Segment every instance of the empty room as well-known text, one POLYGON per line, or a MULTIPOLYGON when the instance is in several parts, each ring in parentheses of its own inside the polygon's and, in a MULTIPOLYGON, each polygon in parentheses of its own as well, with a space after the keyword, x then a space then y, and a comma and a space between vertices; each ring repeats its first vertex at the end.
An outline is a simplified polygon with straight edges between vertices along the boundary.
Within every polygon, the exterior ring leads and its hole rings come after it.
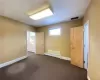
POLYGON ((100 80, 100 48, 99 50, 100 44, 100 0, 0 0, 0 80, 100 80))

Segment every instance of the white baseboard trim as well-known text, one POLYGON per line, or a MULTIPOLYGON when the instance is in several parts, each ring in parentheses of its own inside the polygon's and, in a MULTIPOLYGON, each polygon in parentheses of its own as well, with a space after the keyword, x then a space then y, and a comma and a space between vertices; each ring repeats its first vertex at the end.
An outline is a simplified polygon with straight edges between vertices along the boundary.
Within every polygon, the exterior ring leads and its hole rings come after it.
POLYGON ((44 55, 50 56, 58 58, 65 60, 69 60, 70 62, 71 58, 58 55, 48 54, 49 53, 44 53, 44 55))
POLYGON ((2 68, 12 64, 24 59, 28 57, 27 56, 23 56, 23 57, 18 58, 4 63, 0 64, 0 68, 2 68))
POLYGON ((88 78, 86 79, 91 80, 89 76, 86 77, 88 78))

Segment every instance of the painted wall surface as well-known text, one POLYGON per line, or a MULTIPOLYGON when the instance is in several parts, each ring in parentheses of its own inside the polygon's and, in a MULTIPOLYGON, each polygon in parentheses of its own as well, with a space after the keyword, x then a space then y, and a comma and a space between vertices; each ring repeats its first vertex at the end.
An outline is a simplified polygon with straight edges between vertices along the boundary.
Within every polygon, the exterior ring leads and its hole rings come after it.
POLYGON ((89 46, 89 61, 88 59, 89 64, 88 67, 89 65, 88 70, 88 74, 91 80, 100 80, 100 0, 92 0, 92 1, 85 15, 84 22, 85 23, 88 19, 89 21, 89 42, 90 40, 89 44, 90 48, 89 46))
POLYGON ((26 52, 27 48, 26 45, 27 43, 26 44, 27 37, 27 30, 31 31, 35 31, 35 30, 34 28, 19 22, 3 17, 0 17, 0 64, 14 59, 24 56, 28 53, 26 52))
POLYGON ((55 24, 55 25, 46 26, 46 27, 37 28, 37 31, 40 32, 44 32, 45 34, 45 52, 48 52, 48 50, 56 51, 60 51, 61 55, 62 56, 66 57, 70 57, 70 29, 71 27, 75 27, 82 26, 82 20, 77 20, 75 21, 67 22, 55 24), (56 28, 61 28, 61 36, 49 36, 49 29, 55 29, 56 28))

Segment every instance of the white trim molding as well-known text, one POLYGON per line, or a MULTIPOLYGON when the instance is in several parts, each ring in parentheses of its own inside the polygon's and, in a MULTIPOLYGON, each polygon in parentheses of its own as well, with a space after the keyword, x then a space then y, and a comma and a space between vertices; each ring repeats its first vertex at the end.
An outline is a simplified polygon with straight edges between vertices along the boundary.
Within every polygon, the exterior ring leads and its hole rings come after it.
POLYGON ((53 53, 44 53, 44 55, 55 57, 61 59, 70 61, 71 59, 72 58, 62 56, 60 55, 56 55, 53 53))
POLYGON ((89 76, 86 77, 88 78, 86 79, 91 80, 89 76))
POLYGON ((18 58, 4 63, 0 64, 0 68, 2 68, 12 64, 24 59, 28 57, 27 56, 23 56, 23 57, 18 58))

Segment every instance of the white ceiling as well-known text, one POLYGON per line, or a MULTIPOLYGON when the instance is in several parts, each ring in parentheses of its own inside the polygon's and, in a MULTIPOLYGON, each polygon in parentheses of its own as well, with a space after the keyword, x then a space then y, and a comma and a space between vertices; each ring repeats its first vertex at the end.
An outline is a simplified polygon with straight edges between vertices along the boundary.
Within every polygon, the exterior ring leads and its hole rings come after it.
POLYGON ((81 17, 79 18, 83 17, 84 14, 88 5, 89 1, 90 0, 0 0, 0 14, 1 16, 5 16, 12 19, 17 20, 21 22, 23 22, 30 25, 37 26, 41 26, 53 24, 65 21, 70 21, 70 18, 78 16, 81 17), (48 1, 53 10, 54 14, 53 16, 43 19, 36 21, 33 20, 29 18, 29 17, 26 13, 31 10, 35 10, 39 8, 45 4, 46 3, 47 3, 48 1))

